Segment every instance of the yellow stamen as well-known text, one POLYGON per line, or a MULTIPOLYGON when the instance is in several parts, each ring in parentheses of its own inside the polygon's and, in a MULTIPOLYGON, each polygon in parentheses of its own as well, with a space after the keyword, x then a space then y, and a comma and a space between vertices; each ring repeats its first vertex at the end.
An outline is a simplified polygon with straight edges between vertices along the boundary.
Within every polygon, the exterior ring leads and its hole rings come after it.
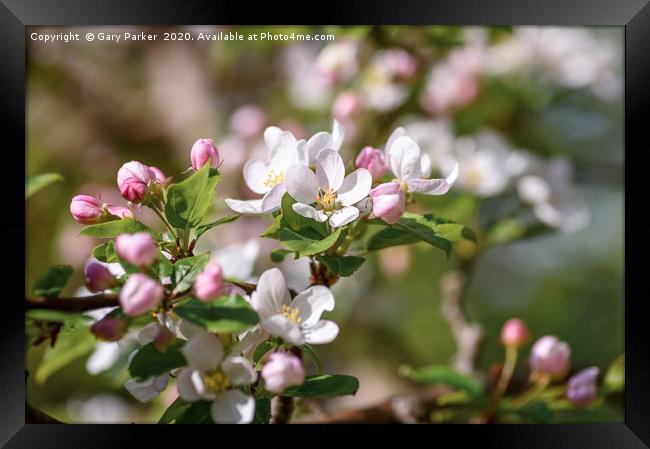
POLYGON ((206 372, 203 376, 203 382, 206 390, 215 394, 218 395, 224 392, 230 385, 230 381, 224 373, 219 370, 206 372))
POLYGON ((284 172, 280 172, 279 174, 275 174, 275 172, 272 168, 267 174, 266 178, 263 182, 264 187, 269 188, 275 187, 276 186, 284 181, 284 172))
POLYGON ((291 308, 291 307, 287 305, 283 305, 283 311, 282 315, 292 321, 298 324, 302 321, 302 318, 299 316, 299 312, 297 308, 291 308))
POLYGON ((325 210, 329 211, 334 210, 336 203, 337 198, 337 194, 328 188, 325 191, 319 190, 317 197, 317 201, 325 210))

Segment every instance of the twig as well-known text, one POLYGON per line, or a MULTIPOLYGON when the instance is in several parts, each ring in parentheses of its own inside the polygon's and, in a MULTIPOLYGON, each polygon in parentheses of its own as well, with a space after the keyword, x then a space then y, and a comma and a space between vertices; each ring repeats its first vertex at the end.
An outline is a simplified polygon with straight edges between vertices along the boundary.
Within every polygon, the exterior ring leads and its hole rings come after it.
POLYGON ((31 298, 26 298, 25 303, 26 310, 35 309, 47 309, 74 312, 81 312, 89 310, 119 306, 118 298, 114 295, 98 294, 93 296, 69 298, 47 298, 43 297, 31 298))

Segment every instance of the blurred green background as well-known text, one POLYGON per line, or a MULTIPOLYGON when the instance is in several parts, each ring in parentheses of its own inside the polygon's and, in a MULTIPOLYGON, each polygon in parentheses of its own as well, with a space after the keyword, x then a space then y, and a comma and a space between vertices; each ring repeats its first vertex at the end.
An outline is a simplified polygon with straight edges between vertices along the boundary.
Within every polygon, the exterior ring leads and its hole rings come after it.
MULTIPOLYGON (((189 168, 189 150, 197 137, 213 137, 225 161, 215 214, 226 212, 224 197, 252 197, 241 179, 241 165, 251 154, 259 154, 261 131, 269 124, 292 130, 300 138, 331 127, 332 103, 343 90, 365 92, 370 99, 393 93, 371 89, 373 55, 385 48, 403 48, 418 60, 416 73, 398 84, 403 93, 396 106, 367 108, 351 122, 342 152, 346 161, 366 145, 382 148, 392 128, 413 120, 450 119, 456 135, 470 135, 486 126, 498 130, 512 145, 544 156, 563 154, 573 162, 575 181, 592 216, 588 226, 572 234, 556 232, 491 249, 479 260, 466 299, 468 315, 485 326, 486 342, 479 364, 486 369, 503 356, 498 337, 502 323, 515 315, 526 321, 535 337, 553 333, 571 344, 573 369, 596 365, 603 370, 623 351, 623 160, 622 101, 620 93, 623 36, 621 28, 563 29, 545 45, 561 45, 563 40, 592 39, 597 50, 614 49, 604 64, 613 79, 605 87, 592 80, 566 81, 554 66, 545 71, 523 66, 506 72, 503 60, 478 77, 478 93, 467 103, 440 114, 423 106, 422 97, 431 70, 443 63, 450 50, 478 42, 507 54, 509 41, 526 37, 511 28, 403 27, 190 27, 145 30, 149 32, 212 33, 220 31, 332 34, 335 43, 353 42, 358 46, 353 67, 339 54, 324 62, 323 51, 333 42, 261 41, 198 41, 112 42, 29 43, 27 83, 27 175, 56 172, 65 178, 27 201, 27 293, 38 275, 55 263, 73 264, 76 272, 64 295, 72 296, 83 283, 83 267, 96 240, 77 236, 82 226, 72 220, 68 210, 70 197, 82 193, 101 196, 102 201, 124 204, 116 187, 116 172, 123 163, 135 159, 161 168, 168 176, 189 168), (320 61, 338 73, 340 78, 310 80, 309 68, 320 61), (232 115, 246 105, 255 105, 255 114, 232 115)), ((440 312, 439 277, 457 263, 425 245, 392 248, 373 255, 357 275, 334 286, 338 307, 332 315, 342 329, 334 343, 318 349, 328 371, 356 375, 362 384, 357 396, 334 401, 330 407, 370 405, 414 386, 397 376, 401 364, 416 366, 448 362, 454 351, 454 341, 440 312)), ((174 387, 150 404, 139 404, 121 387, 126 375, 122 368, 95 376, 86 373, 87 352, 40 384, 30 376, 27 401, 62 420, 152 422, 175 397, 174 387)), ((209 249, 254 239, 270 221, 268 217, 242 219, 209 232, 209 249)), ((271 241, 263 241, 254 274, 270 266, 271 241)), ((46 348, 41 346, 28 351, 28 371, 36 368, 46 348)), ((285 267, 299 289, 304 267, 285 267)), ((124 28, 77 28, 73 32, 126 32, 124 28)), ((572 75, 587 63, 570 60, 575 65, 561 68, 572 75)), ((622 421, 621 408, 601 419, 622 421)), ((58 33, 63 29, 32 28, 29 32, 58 33)), ((144 211, 142 221, 158 226, 144 211)), ((503 56, 495 51, 485 58, 503 56)))

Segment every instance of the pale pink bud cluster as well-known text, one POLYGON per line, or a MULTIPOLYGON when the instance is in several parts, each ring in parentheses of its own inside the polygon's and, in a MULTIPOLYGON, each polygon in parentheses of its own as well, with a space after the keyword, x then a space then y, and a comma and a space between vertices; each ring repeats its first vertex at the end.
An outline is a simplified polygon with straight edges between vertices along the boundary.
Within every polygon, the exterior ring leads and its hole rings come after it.
POLYGON ((85 266, 84 273, 86 285, 91 292, 99 292, 110 288, 114 286, 116 280, 112 274, 105 265, 95 262, 90 262, 85 266))
POLYGON ((148 232, 139 232, 132 234, 120 234, 115 240, 115 247, 118 255, 132 265, 139 267, 149 267, 158 257, 158 249, 156 243, 148 232))
POLYGON ((536 341, 531 350, 530 361, 530 365, 533 371, 540 373, 545 373, 557 378, 563 378, 569 370, 571 350, 567 342, 561 341, 556 336, 545 336, 536 341))
POLYGON ((194 170, 198 170, 204 166, 205 164, 209 162, 212 168, 217 168, 219 164, 220 160, 219 152, 212 139, 199 138, 194 144, 191 150, 191 165, 194 170))
POLYGON ((93 324, 90 328, 91 332, 98 338, 108 341, 119 341, 123 336, 126 329, 126 323, 122 320, 117 318, 107 317, 93 324))
POLYGON ((99 222, 103 213, 99 201, 94 197, 87 195, 78 195, 73 197, 70 204, 70 211, 74 219, 78 222, 84 224, 94 224, 99 222))
POLYGON ((137 161, 130 161, 122 166, 118 172, 117 177, 117 183, 121 194, 124 198, 133 203, 140 203, 145 199, 149 191, 149 187, 151 183, 156 182, 156 174, 150 167, 137 161))
POLYGON ((301 362, 299 358, 290 354, 278 352, 274 352, 269 355, 269 360, 264 366, 261 372, 266 390, 275 393, 280 393, 290 386, 303 384, 305 376, 304 370, 301 362))
POLYGON ((365 146, 356 158, 355 163, 356 168, 364 168, 368 170, 374 180, 379 180, 385 175, 388 170, 388 167, 385 161, 383 153, 381 150, 369 146, 365 146))
POLYGON ((405 195, 398 182, 391 182, 381 184, 370 191, 370 195, 373 207, 372 211, 375 216, 380 218, 389 224, 393 224, 397 223, 405 211, 406 206, 405 195))
POLYGON ((128 279, 121 291, 119 299, 123 312, 129 316, 136 316, 141 315, 156 307, 162 298, 164 293, 164 289, 160 284, 144 274, 140 273, 133 273, 128 279))
POLYGON ((597 395, 597 378, 599 374, 599 368, 595 367, 591 367, 580 371, 572 376, 568 381, 566 394, 568 399, 575 405, 582 406, 586 405, 595 399, 597 395))
POLYGON ((530 338, 530 334, 526 325, 521 319, 513 318, 504 323, 501 332, 501 341, 506 346, 515 347, 519 347, 526 343, 530 338))
POLYGON ((223 272, 221 266, 211 260, 202 273, 197 276, 194 287, 195 296, 199 299, 206 302, 212 301, 218 297, 222 291, 223 283, 223 272))

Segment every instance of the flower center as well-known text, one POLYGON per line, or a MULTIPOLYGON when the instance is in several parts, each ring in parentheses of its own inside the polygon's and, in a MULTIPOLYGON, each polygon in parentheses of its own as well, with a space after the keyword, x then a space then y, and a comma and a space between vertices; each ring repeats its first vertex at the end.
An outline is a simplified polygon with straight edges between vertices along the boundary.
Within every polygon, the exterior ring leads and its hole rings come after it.
POLYGON ((302 321, 302 319, 299 315, 299 312, 297 308, 291 308, 291 307, 287 305, 283 305, 283 311, 282 315, 292 321, 298 324, 302 321))
POLYGON ((216 370, 214 371, 210 371, 205 373, 203 377, 204 386, 206 390, 215 394, 218 395, 222 393, 230 386, 230 382, 226 375, 220 370, 216 370))
POLYGON ((265 179, 263 182, 264 187, 271 189, 284 181, 284 172, 280 172, 277 175, 273 169, 269 170, 265 179))
POLYGON ((319 190, 316 200, 325 210, 330 211, 335 209, 336 202, 337 198, 337 194, 329 188, 324 191, 323 190, 319 190))
POLYGON ((468 185, 474 188, 478 187, 480 183, 482 178, 482 174, 480 170, 474 167, 470 167, 467 171, 466 177, 468 185))

